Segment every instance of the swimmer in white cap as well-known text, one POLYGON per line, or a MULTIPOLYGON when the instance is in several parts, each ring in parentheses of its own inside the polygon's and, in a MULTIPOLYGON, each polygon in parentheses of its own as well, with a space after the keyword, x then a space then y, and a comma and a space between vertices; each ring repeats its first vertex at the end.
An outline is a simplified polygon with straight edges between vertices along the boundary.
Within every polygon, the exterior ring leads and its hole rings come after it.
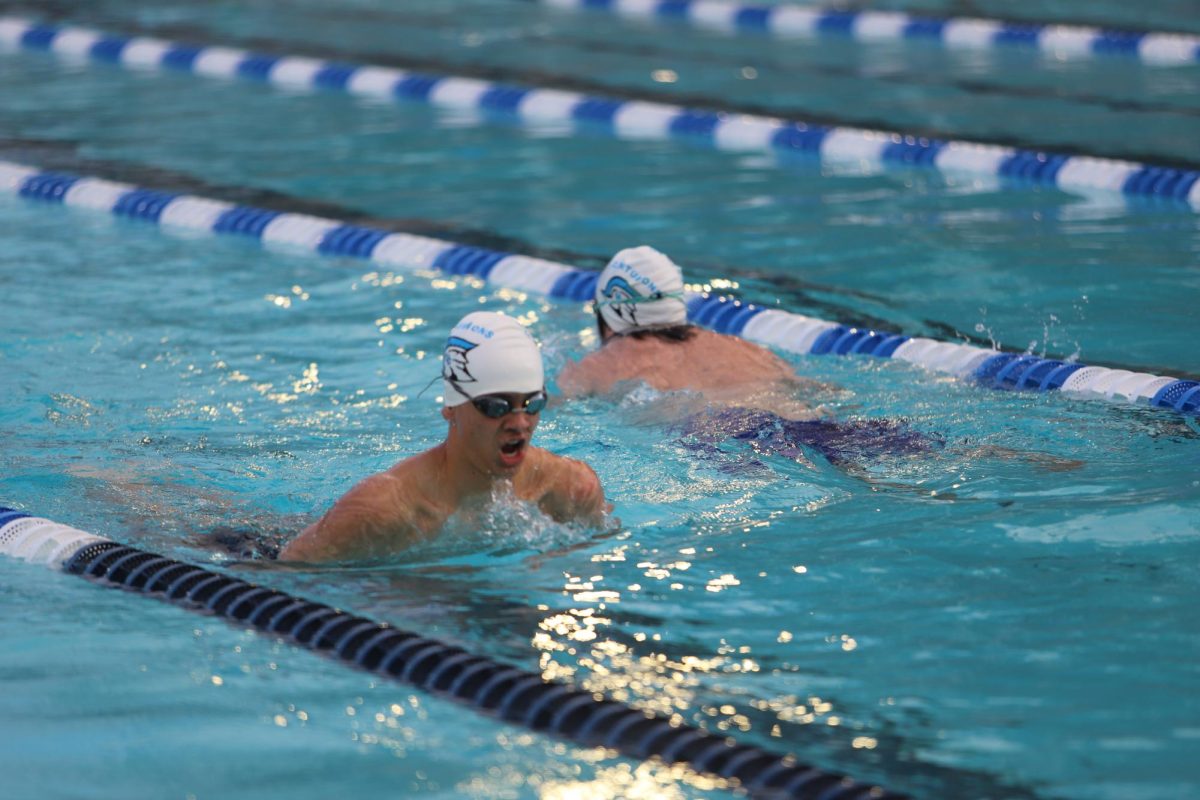
MULTIPOLYGON (((944 445, 939 437, 923 435, 894 420, 833 421, 823 407, 814 408, 797 395, 833 388, 797 376, 789 363, 758 344, 688 324, 681 271, 668 257, 648 245, 619 251, 600 274, 593 296, 601 347, 562 369, 557 383, 567 397, 621 393, 631 384, 645 384, 664 394, 642 409, 642 415, 671 422, 673 431, 685 433, 684 446, 704 454, 705 445, 731 438, 745 440, 757 454, 778 453, 803 460, 803 450, 813 451, 866 477, 865 465, 884 454, 920 457, 944 445)), ((1037 453, 1030 454, 994 447, 971 453, 1023 458, 1046 469, 1074 469, 1079 463, 1037 453)))
POLYGON ((599 524, 608 509, 598 477, 588 465, 532 446, 531 439, 547 400, 540 349, 529 334, 515 319, 493 312, 474 312, 464 317, 450 332, 443 355, 444 417, 450 426, 445 441, 355 485, 322 517, 283 549, 279 558, 311 562, 378 557, 433 537, 453 513, 469 499, 485 499, 505 481, 518 499, 531 502, 556 521, 599 524))
POLYGON ((681 269, 666 256, 648 245, 620 250, 600 274, 595 291, 594 302, 601 348, 568 365, 559 374, 558 384, 567 397, 606 394, 624 382, 641 382, 663 392, 688 390, 703 403, 767 409, 796 420, 816 416, 809 406, 794 398, 801 382, 789 364, 769 350, 743 339, 688 324, 681 269))

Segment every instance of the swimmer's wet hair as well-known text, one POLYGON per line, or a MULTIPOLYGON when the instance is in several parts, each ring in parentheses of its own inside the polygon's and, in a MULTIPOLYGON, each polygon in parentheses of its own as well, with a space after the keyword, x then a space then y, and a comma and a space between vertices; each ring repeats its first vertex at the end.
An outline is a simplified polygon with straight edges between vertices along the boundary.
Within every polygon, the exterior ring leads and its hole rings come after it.
POLYGON ((697 327, 689 323, 677 325, 631 329, 615 335, 603 317, 597 309, 596 314, 597 325, 602 339, 610 334, 617 336, 638 339, 656 338, 669 343, 676 343, 686 341, 697 335, 697 327))

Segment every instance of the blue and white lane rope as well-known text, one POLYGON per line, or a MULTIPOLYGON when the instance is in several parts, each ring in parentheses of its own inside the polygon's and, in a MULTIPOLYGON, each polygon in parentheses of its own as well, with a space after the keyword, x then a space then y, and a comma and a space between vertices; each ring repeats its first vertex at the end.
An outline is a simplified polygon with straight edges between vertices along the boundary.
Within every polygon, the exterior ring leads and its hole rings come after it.
MULTIPOLYGON (((574 302, 590 302, 599 273, 556 262, 403 233, 394 233, 310 215, 280 212, 187 195, 178 195, 97 178, 75 177, 0 160, 0 193, 108 212, 116 216, 142 219, 164 227, 216 234, 241 234, 271 245, 328 255, 360 258, 387 268, 436 270, 452 275, 468 275, 498 286, 574 302)), ((1169 408, 1184 414, 1200 414, 1200 382, 1068 362, 853 327, 720 296, 691 292, 687 298, 690 319, 700 325, 797 354, 862 354, 897 359, 1001 389, 1059 390, 1071 395, 1169 408)))
POLYGON ((541 0, 545 5, 573 9, 603 9, 623 17, 683 20, 696 26, 725 32, 754 31, 781 37, 847 37, 862 42, 905 41, 938 43, 948 48, 979 49, 1007 46, 1031 47, 1060 60, 1111 54, 1135 58, 1148 65, 1192 65, 1200 63, 1200 37, 1188 34, 1156 32, 1143 33, 1086 26, 1018 22, 979 18, 942 18, 914 15, 900 12, 744 4, 719 0, 541 0))
POLYGON ((83 577, 97 584, 153 596, 197 612, 219 616, 240 627, 252 627, 267 635, 277 636, 360 669, 403 681, 512 723, 592 747, 602 746, 639 760, 658 758, 667 764, 684 763, 700 772, 735 781, 749 796, 766 800, 800 799, 805 800, 905 800, 897 793, 803 764, 794 759, 616 702, 446 643, 222 574, 132 547, 0 505, 0 553, 83 577))
POLYGON ((1128 196, 1152 197, 1182 201, 1200 210, 1200 171, 1085 155, 1072 156, 984 143, 933 139, 895 132, 818 125, 763 116, 691 109, 664 103, 622 100, 553 89, 528 88, 463 77, 433 76, 384 67, 355 65, 295 56, 272 56, 222 46, 198 47, 150 37, 122 38, 79 27, 52 27, 20 18, 0 16, 0 48, 48 51, 64 58, 113 63, 133 69, 170 69, 214 78, 254 80, 294 90, 329 90, 400 101, 424 101, 440 107, 511 114, 528 123, 559 123, 607 126, 618 138, 663 140, 675 138, 707 143, 721 150, 735 152, 806 153, 827 161, 876 166, 926 166, 946 172, 1010 178, 1067 189, 1115 191, 1128 196))
POLYGON ((1168 408, 1187 415, 1200 414, 1200 382, 1038 357, 1030 354, 1020 354, 848 326, 742 302, 729 297, 699 294, 688 297, 689 320, 709 328, 796 353, 848 355, 863 354, 902 360, 932 370, 975 381, 996 389, 1057 390, 1076 397, 1101 399, 1168 408))

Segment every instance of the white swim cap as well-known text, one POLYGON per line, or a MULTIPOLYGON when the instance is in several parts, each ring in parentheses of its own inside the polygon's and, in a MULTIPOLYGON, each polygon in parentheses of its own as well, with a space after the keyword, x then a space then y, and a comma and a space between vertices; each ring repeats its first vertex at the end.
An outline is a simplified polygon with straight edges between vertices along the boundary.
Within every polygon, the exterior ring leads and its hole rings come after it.
POLYGON ((683 282, 680 268, 665 255, 649 246, 623 249, 615 254, 599 276, 595 291, 596 306, 609 328, 617 334, 636 329, 686 324, 687 310, 683 297, 683 282))
POLYGON ((468 314, 451 330, 443 353, 444 405, 449 408, 467 402, 468 398, 497 393, 512 393, 527 394, 544 389, 544 375, 541 355, 538 346, 526 329, 514 319, 498 313, 481 311, 468 314))

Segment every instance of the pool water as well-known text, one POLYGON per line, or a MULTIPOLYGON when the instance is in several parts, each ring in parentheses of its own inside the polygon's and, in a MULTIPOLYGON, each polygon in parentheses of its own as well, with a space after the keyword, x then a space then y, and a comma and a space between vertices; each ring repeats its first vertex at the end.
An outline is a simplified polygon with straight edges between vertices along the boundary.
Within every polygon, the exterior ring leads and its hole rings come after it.
MULTIPOLYGON (((596 344, 585 307, 457 278, 267 248, 242 237, 192 238, 139 222, 2 195, 0 281, 3 298, 0 502, 446 640, 919 797, 1176 798, 1200 789, 1196 600, 1200 541, 1200 425, 1171 412, 1057 395, 996 392, 890 360, 786 355, 799 372, 823 384, 809 395, 847 421, 890 419, 945 445, 919 457, 856 452, 847 464, 761 453, 739 439, 705 447, 653 415, 663 400, 647 392, 556 406, 542 416, 537 443, 594 466, 620 521, 608 532, 562 527, 503 497, 479 517, 455 520, 437 543, 382 563, 304 570, 259 558, 363 477, 441 440, 439 356, 447 329, 472 309, 500 310, 526 321, 542 343, 550 377, 596 344), (212 535, 232 527, 250 546, 230 553, 212 535)), ((622 246, 651 243, 682 263, 688 279, 801 314, 1183 377, 1200 375, 1194 337, 1200 222, 1190 207, 961 176, 723 153, 679 142, 620 141, 597 130, 540 129, 438 109, 66 61, 26 52, 0 54, 0 160, 346 219, 596 267, 622 246)), ((728 797, 707 779, 553 741, 204 617, 3 559, 0 760, 11 796, 310 797, 385 791, 448 797, 728 797)), ((506 2, 328 4, 94 3, 55 21, 373 63, 435 62, 444 73, 503 72, 540 85, 593 85, 820 117, 1167 163, 1195 163, 1200 67, 1156 69, 1113 59, 1057 63, 1026 52, 974 54, 838 42, 770 42, 506 2)), ((1061 19, 1131 25, 1121 4, 1056 3, 1061 19)), ((1166 2, 1146 13, 1170 30, 1190 25, 1166 2)))

